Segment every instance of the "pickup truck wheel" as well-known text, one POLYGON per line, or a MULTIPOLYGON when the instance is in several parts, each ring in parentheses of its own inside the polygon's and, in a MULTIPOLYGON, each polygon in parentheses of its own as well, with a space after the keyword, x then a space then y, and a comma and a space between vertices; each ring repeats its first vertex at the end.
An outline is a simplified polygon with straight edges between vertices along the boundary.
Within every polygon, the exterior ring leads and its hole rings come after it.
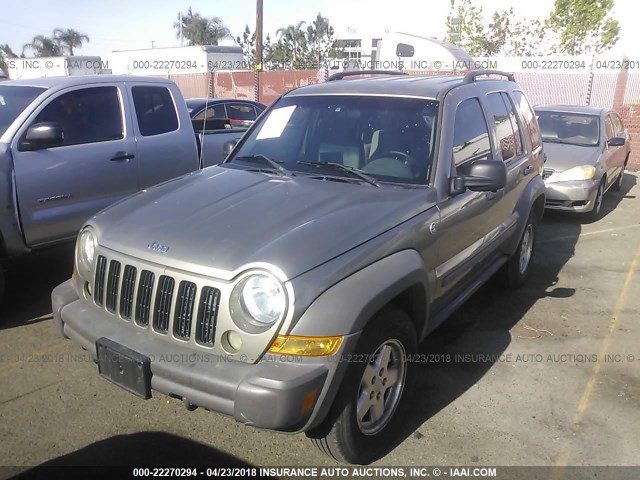
POLYGON ((313 444, 324 453, 342 463, 368 464, 384 455, 400 441, 400 430, 403 425, 402 418, 407 409, 405 405, 413 389, 413 366, 409 359, 417 350, 417 340, 413 325, 405 312, 394 306, 387 306, 374 317, 363 333, 359 341, 335 401, 327 418, 321 426, 307 433, 313 444))
POLYGON ((2 302, 4 293, 5 283, 5 274, 3 269, 1 265, 0 266, 0 305, 2 302))
POLYGON ((531 263, 535 250, 535 245, 537 234, 537 218, 536 214, 533 210, 530 214, 516 251, 502 268, 499 272, 499 279, 505 288, 512 289, 516 289, 526 282, 531 270, 531 263))

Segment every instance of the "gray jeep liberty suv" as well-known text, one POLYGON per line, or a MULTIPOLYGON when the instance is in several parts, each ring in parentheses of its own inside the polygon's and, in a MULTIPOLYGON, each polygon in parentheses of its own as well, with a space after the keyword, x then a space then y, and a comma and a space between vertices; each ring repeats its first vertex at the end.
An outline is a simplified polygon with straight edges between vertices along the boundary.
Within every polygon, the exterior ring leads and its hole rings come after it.
POLYGON ((341 73, 322 84, 298 88, 282 96, 256 121, 222 164, 172 180, 139 193, 94 215, 78 235, 74 276, 52 292, 54 318, 63 334, 91 353, 102 376, 142 398, 150 398, 152 389, 182 400, 189 410, 198 406, 234 417, 238 422, 289 433, 305 432, 322 451, 343 462, 368 463, 387 453, 399 433, 414 379, 415 357, 418 343, 496 272, 510 289, 519 286, 529 276, 537 225, 545 206, 540 134, 534 113, 512 75, 490 71, 475 71, 459 77, 420 77, 397 74, 346 80, 352 73, 341 73))

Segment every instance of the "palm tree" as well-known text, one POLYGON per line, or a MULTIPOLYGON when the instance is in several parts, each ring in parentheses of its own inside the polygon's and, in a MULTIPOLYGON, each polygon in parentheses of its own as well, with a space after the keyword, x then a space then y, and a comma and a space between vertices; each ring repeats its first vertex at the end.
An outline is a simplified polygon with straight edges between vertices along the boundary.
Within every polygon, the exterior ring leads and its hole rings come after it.
POLYGON ((43 35, 35 35, 31 42, 23 45, 23 54, 26 49, 30 49, 34 52, 34 56, 39 57, 60 56, 62 53, 62 46, 59 39, 45 36, 43 35))
MULTIPOLYGON (((302 29, 306 22, 301 21, 296 25, 290 25, 283 28, 279 28, 276 32, 278 41, 283 47, 286 52, 287 57, 291 57, 291 62, 295 65, 298 60, 300 60, 306 50, 306 40, 305 33, 302 29)), ((285 61, 290 60, 286 57, 285 61)))
POLYGON ((90 39, 88 35, 81 33, 73 29, 68 29, 64 30, 59 28, 56 28, 53 33, 54 38, 56 38, 62 46, 62 48, 67 50, 70 56, 74 56, 74 48, 81 48, 84 42, 88 43, 90 39))
POLYGON ((219 41, 231 37, 230 30, 219 17, 205 17, 198 13, 194 13, 190 6, 187 13, 181 15, 182 19, 182 24, 180 24, 180 19, 173 25, 176 30, 176 37, 180 39, 180 32, 182 26, 182 35, 187 41, 187 45, 218 45, 219 41))

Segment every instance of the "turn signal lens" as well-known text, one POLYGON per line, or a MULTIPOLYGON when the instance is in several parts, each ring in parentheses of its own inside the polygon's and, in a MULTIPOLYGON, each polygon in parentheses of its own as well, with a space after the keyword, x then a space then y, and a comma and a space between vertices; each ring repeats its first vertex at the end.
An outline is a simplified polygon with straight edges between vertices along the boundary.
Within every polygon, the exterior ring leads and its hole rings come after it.
POLYGON ((269 349, 269 353, 315 357, 320 356, 326 356, 334 354, 338 349, 342 342, 342 336, 328 337, 285 336, 279 335, 274 341, 269 349))

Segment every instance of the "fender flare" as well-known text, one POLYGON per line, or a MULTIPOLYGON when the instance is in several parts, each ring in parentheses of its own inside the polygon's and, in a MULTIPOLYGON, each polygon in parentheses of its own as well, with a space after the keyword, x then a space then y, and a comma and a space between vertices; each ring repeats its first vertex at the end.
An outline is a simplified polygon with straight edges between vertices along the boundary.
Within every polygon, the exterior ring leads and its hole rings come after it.
MULTIPOLYGON (((427 272, 422 258, 416 250, 404 250, 383 258, 343 279, 324 292, 312 302, 290 332, 292 335, 319 336, 349 335, 362 331, 376 312, 408 289, 420 286, 424 294, 420 302, 423 306, 417 305, 419 315, 416 333, 420 340, 426 325, 429 285, 427 272)), ((415 320, 413 312, 406 312, 415 320)))

